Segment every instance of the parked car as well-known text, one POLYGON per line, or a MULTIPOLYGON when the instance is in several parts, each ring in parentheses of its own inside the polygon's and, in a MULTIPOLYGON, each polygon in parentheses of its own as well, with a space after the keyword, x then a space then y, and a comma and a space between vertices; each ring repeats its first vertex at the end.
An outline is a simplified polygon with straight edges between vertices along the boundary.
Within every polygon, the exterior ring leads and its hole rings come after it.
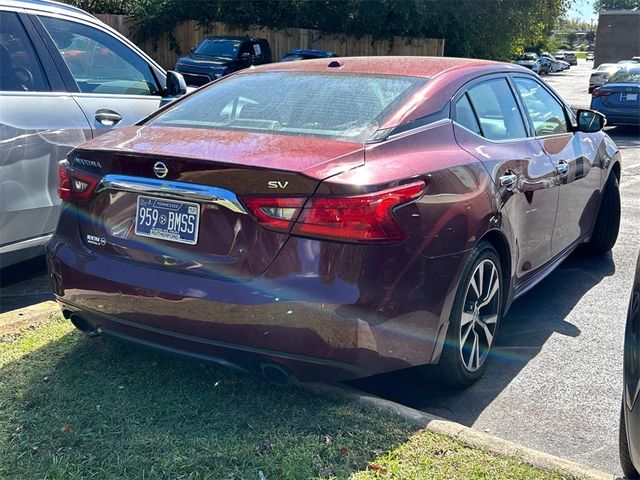
POLYGON ((554 56, 547 52, 543 52, 540 57, 542 61, 542 59, 547 59, 550 63, 550 72, 554 72, 552 73, 563 71, 569 69, 570 67, 569 63, 561 60, 557 60, 554 56))
POLYGON ((622 66, 618 64, 610 63, 603 63, 590 75, 588 92, 590 93, 596 88, 606 84, 609 79, 611 75, 618 71, 622 66))
POLYGON ((174 69, 183 75, 188 85, 198 87, 230 73, 253 66, 264 64, 272 62, 271 48, 267 40, 248 36, 214 36, 204 38, 198 45, 192 48, 188 56, 179 58, 174 69))
POLYGON ((130 41, 89 14, 72 6, 41 0, 0 0, 0 265, 4 267, 42 254, 58 220, 60 204, 56 191, 58 161, 65 158, 71 148, 113 128, 133 124, 182 91, 179 75, 166 72, 130 41))
POLYGON ((619 440, 619 455, 623 473, 626 479, 633 480, 640 480, 640 402, 638 398, 640 394, 640 256, 637 262, 634 283, 629 304, 624 339, 624 383, 623 394, 620 417, 619 440))
POLYGON ((541 70, 543 70, 543 66, 539 59, 538 54, 531 52, 525 52, 524 54, 517 58, 513 63, 527 68, 531 70, 536 73, 541 73, 541 70))
POLYGON ((540 57, 538 60, 540 66, 538 74, 543 75, 548 74, 553 72, 557 70, 555 70, 559 65, 555 63, 556 61, 552 61, 549 59, 544 57, 540 57))
POLYGON ((592 91, 591 108, 605 115, 609 125, 640 125, 640 66, 635 68, 623 68, 614 73, 606 84, 592 91))
POLYGON ((587 52, 586 59, 588 61, 593 61, 595 56, 593 52, 589 52, 588 54, 587 52))
POLYGON ((561 60, 568 62, 571 66, 573 66, 577 65, 577 58, 574 52, 560 51, 555 53, 555 55, 554 55, 556 59, 561 60))
POLYGON ((610 250, 617 239, 620 209, 619 191, 620 153, 603 130, 604 118, 594 111, 572 109, 532 71, 509 64, 472 59, 413 57, 359 57, 278 63, 241 71, 194 92, 135 126, 113 132, 75 149, 60 165, 60 194, 66 202, 57 231, 46 251, 53 289, 64 316, 89 335, 104 333, 262 373, 272 381, 354 378, 431 363, 442 381, 458 387, 468 386, 482 375, 502 317, 514 300, 532 288, 579 245, 597 254, 610 250))
POLYGON ((330 51, 316 50, 310 50, 298 49, 288 52, 281 60, 282 62, 291 61, 305 60, 309 59, 328 58, 333 58, 338 56, 335 53, 330 51))
POLYGON ((622 60, 618 62, 616 63, 624 67, 631 65, 631 66, 636 65, 639 63, 637 60, 630 59, 632 60, 622 60))

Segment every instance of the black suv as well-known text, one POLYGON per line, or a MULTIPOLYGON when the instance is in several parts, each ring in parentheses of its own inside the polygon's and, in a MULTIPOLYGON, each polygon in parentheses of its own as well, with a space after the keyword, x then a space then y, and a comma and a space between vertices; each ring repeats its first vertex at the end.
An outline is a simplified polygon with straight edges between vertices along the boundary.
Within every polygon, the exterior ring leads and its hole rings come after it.
POLYGON ((192 48, 189 55, 178 59, 175 69, 183 75, 188 85, 197 87, 228 74, 251 66, 272 63, 271 49, 267 40, 248 36, 213 36, 204 38, 196 47, 192 48))

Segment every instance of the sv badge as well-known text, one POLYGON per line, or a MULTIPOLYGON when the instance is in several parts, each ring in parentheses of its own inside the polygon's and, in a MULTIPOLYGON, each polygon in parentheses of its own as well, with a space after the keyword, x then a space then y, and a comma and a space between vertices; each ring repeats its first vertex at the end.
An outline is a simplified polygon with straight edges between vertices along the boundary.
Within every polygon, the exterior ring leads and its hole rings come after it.
POLYGON ((282 189, 286 188, 289 183, 288 181, 283 182, 279 181, 268 181, 267 184, 268 184, 268 188, 273 189, 282 189))

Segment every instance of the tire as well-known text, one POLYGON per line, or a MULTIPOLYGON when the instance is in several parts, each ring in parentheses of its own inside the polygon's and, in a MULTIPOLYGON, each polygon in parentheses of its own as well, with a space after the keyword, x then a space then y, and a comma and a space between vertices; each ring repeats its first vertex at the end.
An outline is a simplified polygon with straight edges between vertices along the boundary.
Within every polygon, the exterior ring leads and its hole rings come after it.
POLYGON ((624 399, 621 408, 620 416, 619 439, 619 450, 620 462, 624 476, 629 480, 640 480, 640 475, 633 465, 630 454, 629 449, 624 412, 624 399))
POLYGON ((488 355, 493 344, 502 315, 503 281, 500 260, 495 248, 489 242, 482 242, 474 248, 464 269, 457 290, 451 314, 446 338, 440 360, 433 373, 437 382, 459 389, 467 388, 481 377, 486 367, 488 355))
POLYGON ((618 180, 614 173, 610 173, 606 183, 597 217, 591 237, 589 241, 585 246, 585 251, 590 254, 596 255, 605 253, 612 249, 616 242, 619 232, 621 209, 621 204, 618 180))

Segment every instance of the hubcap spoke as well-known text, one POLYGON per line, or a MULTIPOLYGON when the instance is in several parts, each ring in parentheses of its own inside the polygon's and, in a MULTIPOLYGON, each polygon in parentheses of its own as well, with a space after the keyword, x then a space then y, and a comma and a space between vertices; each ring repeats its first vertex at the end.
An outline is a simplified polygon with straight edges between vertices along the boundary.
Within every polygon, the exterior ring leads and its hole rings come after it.
POLYGON ((486 324, 495 324, 497 321, 497 314, 493 314, 495 315, 490 315, 482 318, 482 322, 486 324))
POLYGON ((482 302, 478 304, 478 308, 484 307, 491 302, 497 292, 499 288, 499 284, 497 270, 492 264, 492 272, 487 294, 484 298, 482 302))
POLYGON ((473 313, 468 312, 464 312, 462 313, 461 322, 461 326, 463 327, 469 323, 473 321, 474 317, 473 313))
POLYGON ((467 365, 468 370, 474 370, 477 368, 477 364, 475 368, 474 368, 473 364, 477 357, 478 345, 478 337, 477 332, 476 334, 474 330, 474 337, 467 365))
POLYGON ((472 276, 470 284, 472 288, 473 288, 477 299, 480 299, 481 295, 481 293, 476 284, 475 277, 475 273, 474 276, 472 276))
POLYGON ((473 323, 470 323, 468 327, 465 332, 461 337, 460 347, 462 352, 462 350, 471 331, 472 331, 473 327, 473 323))
POLYGON ((493 339, 493 335, 490 330, 487 324, 482 321, 479 321, 480 326, 481 326, 487 341, 487 347, 490 347, 492 343, 493 339))

